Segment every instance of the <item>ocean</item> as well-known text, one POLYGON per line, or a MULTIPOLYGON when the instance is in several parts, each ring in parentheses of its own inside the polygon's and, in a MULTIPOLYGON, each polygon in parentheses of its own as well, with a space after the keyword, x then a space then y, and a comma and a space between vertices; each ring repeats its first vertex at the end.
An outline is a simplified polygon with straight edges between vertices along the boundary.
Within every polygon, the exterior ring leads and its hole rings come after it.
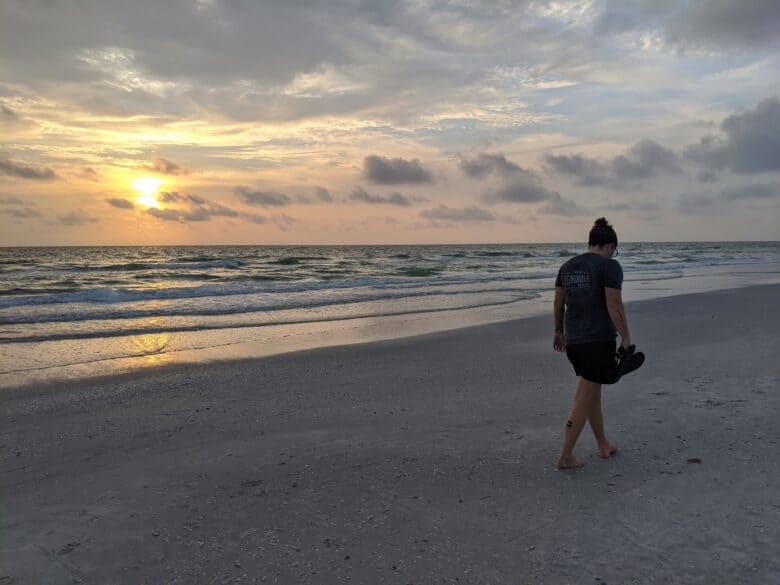
MULTIPOLYGON (((113 353, 89 351, 74 341, 109 341, 116 338, 214 330, 226 330, 301 323, 323 323, 353 319, 422 314, 506 305, 519 307, 550 292, 559 266, 568 258, 585 250, 583 244, 507 244, 503 245, 350 246, 228 246, 0 248, 0 375, 19 370, 18 359, 24 352, 38 356, 29 368, 44 369, 51 367, 45 355, 60 355, 54 364, 79 362, 62 356, 62 351, 82 353, 83 361, 133 356, 138 344, 116 344, 113 353), (71 341, 52 352, 43 351, 47 343, 71 341)), ((621 243, 617 259, 624 268, 627 290, 635 283, 647 286, 664 281, 680 281, 733 272, 734 268, 764 265, 776 274, 780 269, 780 242, 688 242, 684 243, 621 243)), ((167 347, 153 349, 157 354, 171 349, 167 347)))

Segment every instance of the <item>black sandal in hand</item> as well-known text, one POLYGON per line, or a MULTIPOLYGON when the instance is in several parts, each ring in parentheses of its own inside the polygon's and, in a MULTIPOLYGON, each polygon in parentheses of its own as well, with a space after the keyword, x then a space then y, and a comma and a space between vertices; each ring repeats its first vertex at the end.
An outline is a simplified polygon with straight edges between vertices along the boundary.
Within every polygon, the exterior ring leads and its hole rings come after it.
POLYGON ((635 345, 630 345, 628 348, 620 347, 617 351, 616 355, 617 371, 616 381, 625 375, 636 370, 641 367, 645 360, 645 355, 641 352, 637 352, 635 345))

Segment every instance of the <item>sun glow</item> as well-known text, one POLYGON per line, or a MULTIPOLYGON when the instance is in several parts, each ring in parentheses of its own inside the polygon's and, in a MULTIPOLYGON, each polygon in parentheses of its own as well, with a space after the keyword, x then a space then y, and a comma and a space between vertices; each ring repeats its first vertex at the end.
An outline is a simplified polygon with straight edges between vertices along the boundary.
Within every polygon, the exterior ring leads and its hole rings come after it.
POLYGON ((138 203, 147 207, 159 207, 159 202, 157 199, 157 194, 159 187, 163 184, 163 180, 154 177, 144 176, 134 180, 131 185, 139 194, 139 196, 135 198, 138 203))

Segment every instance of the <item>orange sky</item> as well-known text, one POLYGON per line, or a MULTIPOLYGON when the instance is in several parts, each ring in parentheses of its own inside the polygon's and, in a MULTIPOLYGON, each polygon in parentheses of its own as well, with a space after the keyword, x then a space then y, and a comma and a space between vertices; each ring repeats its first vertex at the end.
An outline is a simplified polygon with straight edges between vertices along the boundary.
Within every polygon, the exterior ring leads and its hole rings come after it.
POLYGON ((335 2, 326 7, 270 1, 239 7, 213 0, 142 4, 107 0, 76 11, 64 4, 7 1, 0 9, 0 245, 292 243, 419 243, 579 241, 595 216, 607 215, 626 240, 777 239, 780 157, 777 86, 780 67, 770 26, 780 18, 774 10, 752 15, 722 7, 703 14, 694 6, 673 2, 650 8, 625 5, 618 20, 606 2, 536 2, 514 6, 399 2, 393 10, 335 2))

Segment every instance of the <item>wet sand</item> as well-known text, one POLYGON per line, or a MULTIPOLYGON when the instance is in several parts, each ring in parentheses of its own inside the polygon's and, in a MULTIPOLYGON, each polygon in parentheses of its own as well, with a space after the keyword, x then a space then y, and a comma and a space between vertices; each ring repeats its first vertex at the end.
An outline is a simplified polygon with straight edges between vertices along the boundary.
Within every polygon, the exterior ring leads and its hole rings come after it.
POLYGON ((780 470, 776 464, 780 432, 777 285, 641 301, 627 305, 634 340, 648 357, 643 369, 604 391, 607 434, 621 449, 615 457, 602 461, 587 427, 576 452, 587 464, 582 470, 559 472, 554 466, 575 379, 566 358, 551 351, 551 317, 545 316, 369 344, 327 348, 244 361, 166 367, 125 375, 0 392, 0 583, 542 583, 546 584, 647 583, 774 583, 780 576, 780 470))

